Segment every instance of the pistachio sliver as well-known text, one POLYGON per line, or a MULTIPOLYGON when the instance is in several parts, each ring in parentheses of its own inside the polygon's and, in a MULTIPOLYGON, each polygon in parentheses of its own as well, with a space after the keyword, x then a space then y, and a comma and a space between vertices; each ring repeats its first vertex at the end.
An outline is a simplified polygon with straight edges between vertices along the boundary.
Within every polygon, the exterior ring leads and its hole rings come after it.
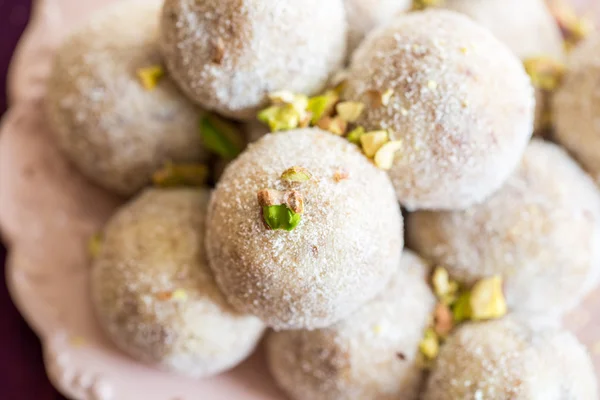
POLYGON ((457 323, 471 319, 472 310, 471 309, 470 301, 471 291, 463 291, 459 296, 452 306, 452 312, 454 320, 454 323, 457 323))
POLYGON ((203 143, 206 149, 217 154, 226 159, 233 159, 241 152, 244 146, 244 141, 240 130, 233 124, 212 113, 208 113, 201 118, 200 125, 200 130, 203 143))
POLYGON ((429 360, 435 359, 439 352, 439 338, 433 329, 429 328, 425 331, 423 338, 419 344, 419 349, 424 356, 429 360))
POLYGON ((322 129, 330 132, 338 136, 343 136, 346 132, 347 128, 347 124, 342 118, 338 117, 329 117, 327 116, 322 118, 322 119, 318 121, 317 126, 322 129))
MULTIPOLYGON (((271 131, 275 132, 296 129, 301 123, 305 115, 301 113, 291 104, 286 104, 284 105, 275 105, 261 111, 257 116, 258 120, 268 125, 271 131)), ((308 120, 308 116, 304 119, 308 120)))
POLYGON ((136 71, 138 77, 142 85, 146 90, 150 91, 156 88, 156 87, 165 74, 164 68, 160 65, 151 66, 140 68, 136 71))
POLYGON ((346 137, 348 141, 355 144, 360 145, 360 137, 364 134, 366 133, 364 128, 362 126, 358 126, 348 133, 347 137, 346 137))
POLYGON ((312 178, 312 174, 305 168, 298 166, 294 166, 289 168, 282 173, 281 178, 284 181, 297 183, 306 182, 312 178))
POLYGON ((472 289, 470 300, 470 305, 472 312, 471 316, 473 320, 483 320, 499 318, 503 316, 507 313, 507 307, 503 292, 502 291, 502 279, 499 275, 494 277, 483 279, 476 283, 472 289))
POLYGON ((339 94, 332 90, 328 90, 322 95, 312 97, 308 99, 307 111, 311 114, 311 124, 316 125, 324 116, 328 116, 333 112, 335 105, 339 100, 339 94))
POLYGON ((377 167, 384 170, 388 170, 392 168, 394 159, 396 152, 402 148, 402 141, 389 141, 380 147, 375 154, 374 158, 374 162, 377 167))
POLYGON ((175 164, 171 162, 167 162, 164 166, 153 174, 152 179, 154 185, 161 187, 171 187, 186 186, 197 187, 202 186, 205 184, 208 177, 208 170, 207 166, 200 164, 175 164))
POLYGON ((341 102, 336 105, 336 109, 338 116, 343 120, 350 123, 355 122, 359 119, 364 110, 365 106, 362 102, 348 101, 344 101, 346 102, 341 102))
POLYGON ((384 130, 377 131, 373 131, 365 133, 360 136, 360 141, 362 148, 364 152, 367 157, 372 158, 377 152, 385 143, 389 141, 388 132, 384 130))
POLYGON ((437 7, 443 5, 444 1, 445 0, 413 0, 412 5, 412 10, 415 11, 423 10, 430 7, 437 7))

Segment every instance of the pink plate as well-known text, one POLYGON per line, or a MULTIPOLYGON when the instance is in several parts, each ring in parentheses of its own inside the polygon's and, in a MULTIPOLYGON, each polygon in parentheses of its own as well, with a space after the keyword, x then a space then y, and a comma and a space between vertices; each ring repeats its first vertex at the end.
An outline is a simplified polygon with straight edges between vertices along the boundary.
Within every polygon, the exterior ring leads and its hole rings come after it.
MULTIPOLYGON (((12 65, 9 94, 12 107, 3 120, 0 138, 0 225, 9 250, 7 265, 7 281, 14 301, 43 342, 47 372, 54 385, 68 397, 85 400, 202 400, 259 400, 282 399, 283 395, 276 389, 267 371, 261 351, 233 371, 211 379, 193 380, 158 371, 137 363, 115 349, 102 335, 93 316, 87 288, 90 263, 86 250, 88 238, 101 227, 121 201, 89 183, 63 159, 53 144, 41 111, 41 101, 53 50, 67 30, 94 10, 113 0, 39 0, 31 23, 22 41, 12 65)), ((595 317, 600 311, 600 290, 568 318, 568 326, 574 330, 594 355, 596 368, 600 373, 600 318, 595 317)))

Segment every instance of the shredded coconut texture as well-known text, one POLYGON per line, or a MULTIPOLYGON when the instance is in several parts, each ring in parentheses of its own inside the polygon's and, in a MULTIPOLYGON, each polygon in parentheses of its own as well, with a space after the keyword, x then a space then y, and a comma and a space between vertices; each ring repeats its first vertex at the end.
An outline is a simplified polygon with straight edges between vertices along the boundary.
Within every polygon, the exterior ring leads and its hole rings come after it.
POLYGON ((484 203, 463 211, 449 212, 418 212, 410 215, 407 224, 407 241, 416 251, 447 269, 453 278, 470 285, 483 278, 498 274, 504 278, 504 289, 509 309, 548 314, 559 314, 575 306, 586 293, 595 286, 600 268, 600 195, 592 180, 559 146, 534 139, 527 149, 520 166, 501 189, 484 203))
POLYGON ((150 181, 152 173, 168 160, 187 162, 201 161, 204 157, 196 125, 200 111, 185 99, 168 77, 163 77, 156 88, 150 91, 143 87, 136 73, 138 69, 161 64, 158 40, 158 25, 161 1, 137 1, 121 2, 100 13, 69 36, 58 50, 49 80, 45 106, 48 120, 65 155, 92 181, 114 192, 128 196, 134 194, 150 181))
POLYGON ((207 263, 204 247, 205 219, 209 198, 208 190, 178 189, 168 190, 148 189, 116 213, 106 227, 101 251, 93 267, 91 284, 95 309, 103 328, 118 347, 135 358, 163 369, 195 377, 214 375, 237 365, 253 351, 264 330, 262 322, 255 317, 241 314, 232 309, 218 289, 207 263))
POLYGON ((539 322, 527 322, 521 317, 508 317, 501 320, 479 323, 469 323, 464 325, 451 335, 441 349, 429 378, 423 400, 476 400, 499 399, 524 400, 589 400, 598 398, 598 390, 593 366, 590 358, 585 349, 572 334, 547 323, 539 322))
POLYGON ((350 55, 353 52, 368 33, 373 29, 388 22, 400 13, 410 10, 412 6, 412 0, 344 0, 348 25, 348 51, 350 55))
MULTIPOLYGON (((445 8, 466 14, 478 23, 487 28, 501 41, 505 43, 522 61, 527 58, 545 56, 562 62, 565 58, 564 41, 559 28, 554 18, 551 14, 544 0, 447 0, 443 3, 445 8)), ((543 128, 543 120, 544 107, 548 94, 536 89, 536 128, 543 128)))
POLYGON ((388 129, 392 139, 403 141, 403 147, 397 154, 392 168, 389 173, 400 201, 407 209, 461 209, 482 201, 500 187, 517 165, 533 130, 534 106, 534 92, 530 80, 518 58, 486 29, 473 22, 467 17, 445 9, 403 14, 382 28, 377 29, 368 36, 353 56, 345 98, 365 102, 365 93, 372 90, 383 93, 391 89, 394 93, 387 106, 369 105, 358 122, 368 130, 388 129))
POLYGON ((391 183, 385 173, 374 166, 355 146, 344 139, 318 129, 305 129, 267 135, 252 145, 227 167, 212 196, 208 216, 207 251, 217 282, 231 304, 240 311, 257 315, 268 325, 276 329, 316 328, 328 326, 347 316, 382 290, 398 266, 403 245, 402 218, 391 183), (280 179, 281 173, 294 166, 306 168, 312 175, 312 179, 294 187, 304 198, 304 210, 299 225, 292 231, 266 229, 257 199, 257 192, 263 189, 287 190, 291 187, 280 179), (340 173, 348 178, 339 181, 335 179, 340 173))
POLYGON ((346 319, 330 327, 311 331, 303 330, 276 332, 269 335, 267 341, 267 351, 270 370, 278 383, 292 399, 330 400, 335 399, 358 400, 370 399, 387 400, 417 400, 422 384, 423 370, 417 363, 418 347, 435 303, 435 298, 426 282, 428 267, 421 259, 409 252, 405 251, 392 279, 380 294, 346 319))
POLYGON ((600 183, 600 34, 596 34, 584 42, 571 53, 568 65, 568 69, 562 85, 555 94, 553 104, 553 114, 555 125, 555 139, 569 150, 582 164, 595 179, 600 183))
POLYGON ((330 74, 341 66, 346 54, 347 30, 343 0, 203 0, 166 0, 163 11, 162 24, 162 48, 169 70, 184 92, 198 104, 227 116, 248 120, 254 118, 258 109, 267 103, 267 93, 279 90, 288 90, 299 93, 312 94, 321 90, 326 83, 330 74))

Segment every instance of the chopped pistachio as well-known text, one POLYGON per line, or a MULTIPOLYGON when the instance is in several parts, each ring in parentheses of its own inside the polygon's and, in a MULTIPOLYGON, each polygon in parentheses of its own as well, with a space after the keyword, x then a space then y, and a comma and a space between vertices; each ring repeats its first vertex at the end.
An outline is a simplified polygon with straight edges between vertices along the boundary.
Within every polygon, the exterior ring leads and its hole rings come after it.
POLYGON ((243 150, 244 144, 244 140, 240 131, 235 125, 212 113, 207 113, 201 118, 200 125, 200 131, 203 143, 205 148, 213 152, 226 159, 233 159, 243 150))
POLYGON ((257 194, 257 198, 258 202, 261 207, 268 206, 279 205, 284 204, 284 192, 273 189, 261 189, 257 194))
POLYGON ((463 291, 459 296, 457 300, 453 303, 452 307, 452 311, 455 323, 458 323, 467 320, 471 319, 471 312, 472 314, 470 303, 470 297, 471 295, 470 291, 463 291))
POLYGON ((349 178, 349 172, 345 169, 339 169, 335 171, 334 174, 333 178, 336 183, 338 183, 349 178))
POLYGON ((395 155, 396 152, 402 148, 402 141, 389 141, 382 146, 377 151, 374 157, 374 162, 377 167, 384 170, 388 170, 392 168, 395 155))
POLYGON ((394 93, 393 89, 388 89, 384 91, 376 90, 367 90, 366 95, 369 100, 370 104, 372 108, 378 108, 382 106, 387 106, 392 97, 394 93))
POLYGON ((299 223, 301 219, 301 214, 295 213, 284 204, 279 205, 265 206, 262 209, 262 213, 264 221, 268 227, 268 228, 273 230, 282 229, 288 231, 293 230, 299 223))
POLYGON ((331 83, 334 88, 333 89, 334 92, 339 95, 343 92, 347 85, 348 81, 349 74, 348 70, 344 69, 342 69, 335 73, 332 79, 331 78, 331 83))
POLYGON ((365 129, 361 126, 358 126, 350 132, 347 136, 347 140, 351 142, 352 143, 359 145, 360 143, 360 137, 365 133, 365 129))
POLYGON ((173 291, 171 297, 174 300, 181 301, 185 301, 188 299, 188 295, 186 291, 183 289, 180 288, 173 291))
POLYGON ((291 130, 297 128, 300 124, 300 116, 296 111, 293 106, 289 105, 283 106, 272 106, 260 111, 257 117, 259 121, 267 124, 272 132, 291 130))
POLYGON ((425 331, 423 338, 419 344, 420 351, 427 359, 431 360, 436 358, 439 352, 439 338, 433 329, 429 328, 425 331))
POLYGON ((168 187, 189 186, 196 187, 203 186, 206 182, 208 175, 208 170, 207 166, 200 164, 175 164, 171 162, 167 162, 164 166, 153 174, 152 179, 154 185, 161 187, 168 187))
POLYGON ((213 50, 212 61, 216 64, 221 64, 225 54, 225 45, 223 40, 220 36, 213 41, 213 50))
POLYGON ((383 145, 389 141, 388 132, 384 130, 380 130, 378 131, 373 131, 365 133, 360 136, 360 141, 362 148, 364 152, 367 157, 372 158, 383 145))
POLYGON ((298 166, 294 166, 289 168, 283 172, 280 178, 285 181, 293 183, 300 183, 308 181, 312 178, 312 174, 305 168, 298 166))
POLYGON ((142 85, 145 89, 149 91, 155 89, 161 79, 165 74, 164 68, 160 65, 155 65, 147 67, 141 68, 137 70, 137 75, 142 85))
POLYGON ((334 134, 339 136, 343 136, 346 132, 347 128, 347 123, 342 118, 338 117, 329 117, 327 116, 320 119, 317 124, 318 127, 324 130, 326 130, 334 134))
POLYGON ((336 105, 336 110, 339 117, 343 120, 350 123, 355 122, 359 119, 365 107, 364 103, 352 101, 344 101, 346 102, 341 102, 336 105))
POLYGON ((458 293, 459 287, 458 283, 450 279, 449 275, 446 269, 442 267, 436 267, 432 276, 432 285, 437 298, 445 304, 449 305, 453 303, 456 299, 458 293))
POLYGON ((271 102, 276 105, 281 104, 292 104, 296 98, 296 94, 290 91, 284 90, 280 90, 282 91, 278 91, 270 93, 269 93, 268 97, 271 102))
POLYGON ((499 275, 494 277, 483 279, 476 283, 471 291, 470 304, 472 312, 470 317, 474 320, 482 320, 499 318, 503 316, 507 313, 507 307, 503 292, 502 291, 502 279, 499 275))
POLYGON ((443 5, 444 1, 445 0, 413 0, 412 5, 412 10, 416 11, 421 10, 423 10, 429 7, 435 7, 443 5))
POLYGON ((324 94, 317 96, 309 98, 308 103, 307 110, 311 115, 311 124, 316 125, 323 117, 328 116, 332 113, 336 104, 339 100, 339 94, 332 90, 327 90, 324 94))
POLYGON ((304 210, 304 206, 303 197, 299 191, 293 190, 285 192, 284 197, 284 204, 294 213, 298 214, 302 214, 304 210))
POLYGON ((102 244, 103 240, 102 235, 101 233, 95 233, 95 234, 91 236, 88 242, 88 251, 91 257, 94 258, 98 257, 102 248, 102 244))
POLYGON ((454 325, 453 320, 453 316, 449 306, 443 303, 437 303, 434 312, 434 330, 439 337, 444 337, 448 335, 452 329, 454 325))
POLYGON ((529 58, 524 61, 524 66, 526 71, 530 77, 533 85, 537 88, 550 91, 556 89, 559 85, 565 73, 565 68, 564 64, 548 57, 535 57, 533 58, 529 58))

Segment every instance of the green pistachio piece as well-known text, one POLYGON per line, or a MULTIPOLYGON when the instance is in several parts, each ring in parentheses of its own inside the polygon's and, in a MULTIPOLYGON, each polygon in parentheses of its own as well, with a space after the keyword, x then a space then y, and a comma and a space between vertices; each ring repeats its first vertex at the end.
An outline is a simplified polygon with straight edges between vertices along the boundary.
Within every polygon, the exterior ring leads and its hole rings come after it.
POLYGON ((92 258, 96 258, 99 255, 102 248, 103 239, 101 233, 97 233, 93 235, 89 238, 88 245, 88 252, 92 258))
POLYGON ((294 166, 289 168, 282 173, 281 178, 282 180, 290 182, 297 182, 301 183, 309 180, 312 178, 312 174, 305 168, 298 166, 294 166))
POLYGON ((452 311, 454 319, 455 324, 463 321, 471 319, 472 309, 471 311, 470 299, 471 295, 470 291, 465 291, 460 294, 458 298, 452 306, 452 311))
POLYGON ((173 187, 184 186, 199 187, 205 185, 208 175, 208 170, 207 166, 200 164, 175 164, 171 162, 167 162, 164 166, 153 174, 152 179, 154 185, 161 187, 173 187))
POLYGON ((367 132, 365 130, 362 126, 358 126, 350 132, 347 136, 347 140, 357 145, 360 145, 360 137, 367 132))
POLYGON ((240 131, 235 125, 212 113, 208 113, 201 118, 200 125, 200 131, 204 147, 208 150, 217 154, 226 159, 233 159, 244 149, 244 140, 240 131))
POLYGON ((264 221, 269 228, 274 230, 281 229, 288 231, 294 230, 301 220, 301 214, 295 213, 284 204, 279 205, 263 206, 262 211, 264 221))
POLYGON ((339 96, 334 90, 330 90, 321 95, 309 98, 307 107, 307 111, 311 113, 311 124, 316 125, 320 119, 332 113, 334 109, 336 104, 339 100, 339 96))

